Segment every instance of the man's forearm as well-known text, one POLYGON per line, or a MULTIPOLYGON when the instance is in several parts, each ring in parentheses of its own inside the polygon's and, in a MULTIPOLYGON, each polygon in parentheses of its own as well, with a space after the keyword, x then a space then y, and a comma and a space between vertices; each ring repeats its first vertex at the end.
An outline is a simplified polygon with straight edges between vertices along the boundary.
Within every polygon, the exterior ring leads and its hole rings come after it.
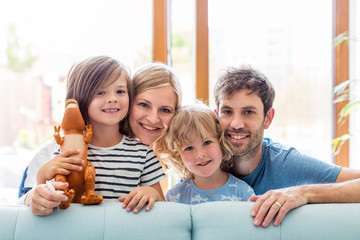
POLYGON ((360 202, 360 179, 354 179, 356 180, 351 180, 339 183, 325 184, 317 184, 305 185, 300 187, 303 192, 307 198, 309 203, 353 203, 360 202))

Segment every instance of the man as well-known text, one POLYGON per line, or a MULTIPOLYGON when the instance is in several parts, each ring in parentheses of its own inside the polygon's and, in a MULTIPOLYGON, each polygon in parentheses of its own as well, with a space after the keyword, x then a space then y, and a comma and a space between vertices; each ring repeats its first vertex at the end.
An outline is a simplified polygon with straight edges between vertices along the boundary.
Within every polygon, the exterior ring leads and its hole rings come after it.
POLYGON ((219 119, 225 131, 225 135, 232 144, 234 149, 233 165, 231 173, 235 176, 247 182, 254 190, 257 195, 250 200, 256 201, 250 214, 254 219, 254 225, 267 227, 275 216, 274 225, 279 225, 287 212, 302 205, 309 203, 340 202, 360 202, 360 178, 360 171, 341 167, 318 160, 300 153, 295 148, 289 148, 277 143, 273 143, 271 139, 263 137, 264 129, 269 128, 274 117, 273 103, 275 92, 270 81, 261 73, 249 67, 231 68, 222 76, 218 80, 215 87, 215 100, 219 119))

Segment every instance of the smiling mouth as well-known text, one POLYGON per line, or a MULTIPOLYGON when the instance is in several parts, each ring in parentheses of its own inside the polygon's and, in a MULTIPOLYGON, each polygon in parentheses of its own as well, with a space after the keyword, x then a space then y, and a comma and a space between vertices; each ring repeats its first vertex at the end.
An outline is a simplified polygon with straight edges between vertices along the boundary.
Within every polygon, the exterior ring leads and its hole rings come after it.
POLYGON ((159 128, 148 126, 150 125, 145 125, 140 123, 141 126, 147 130, 152 131, 160 129, 159 128))
POLYGON ((205 166, 211 162, 211 160, 197 164, 199 166, 205 166))
POLYGON ((118 109, 104 109, 103 111, 107 113, 110 113, 117 112, 120 110, 118 109))
POLYGON ((247 135, 233 135, 229 134, 230 138, 237 140, 240 140, 245 138, 249 136, 247 135))

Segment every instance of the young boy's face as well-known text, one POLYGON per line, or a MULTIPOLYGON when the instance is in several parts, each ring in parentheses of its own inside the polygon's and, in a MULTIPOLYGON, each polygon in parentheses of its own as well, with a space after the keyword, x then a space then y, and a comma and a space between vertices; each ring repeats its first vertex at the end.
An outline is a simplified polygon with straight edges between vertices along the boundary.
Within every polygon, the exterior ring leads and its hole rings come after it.
POLYGON ((99 89, 90 103, 88 107, 88 111, 89 121, 93 126, 115 126, 119 127, 119 122, 124 119, 128 112, 129 108, 129 96, 128 94, 126 77, 122 74, 121 76, 109 85, 105 83, 103 87, 99 89))
POLYGON ((186 145, 181 147, 180 156, 185 166, 190 172, 194 174, 195 178, 206 178, 214 176, 218 173, 221 172, 220 167, 222 160, 222 153, 218 138, 212 136, 206 131, 202 131, 204 134, 204 139, 201 139, 201 137, 196 135, 194 131, 191 131, 188 138, 190 143, 186 145))

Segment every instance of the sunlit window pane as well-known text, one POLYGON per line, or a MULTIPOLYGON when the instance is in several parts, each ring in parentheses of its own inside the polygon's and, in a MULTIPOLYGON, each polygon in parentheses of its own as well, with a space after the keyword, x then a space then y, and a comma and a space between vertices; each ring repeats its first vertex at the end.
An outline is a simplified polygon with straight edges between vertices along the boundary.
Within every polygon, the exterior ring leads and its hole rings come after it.
POLYGON ((171 62, 172 66, 180 79, 183 91, 183 103, 184 105, 193 103, 195 98, 195 67, 193 53, 194 36, 195 10, 195 4, 193 0, 171 0, 171 5, 171 62))
MULTIPOLYGON (((209 28, 210 60, 210 91, 212 91, 215 82, 221 70, 231 66, 237 67, 243 64, 251 65, 265 74, 272 82, 276 91, 275 106, 275 118, 269 130, 265 130, 265 136, 269 136, 274 140, 289 146, 293 146, 303 152, 325 161, 331 161, 332 117, 332 74, 331 65, 332 43, 332 2, 325 0, 314 1, 306 0, 297 1, 277 0, 273 1, 263 0, 252 1, 240 0, 227 0, 221 1, 209 0, 209 28)), ((213 92, 209 95, 213 98, 213 92)))
MULTIPOLYGON (((349 0, 349 12, 350 18, 349 25, 349 30, 352 40, 349 41, 349 57, 350 69, 349 76, 352 81, 351 90, 351 99, 355 101, 360 101, 360 40, 360 19, 359 15, 360 9, 360 2, 356 0, 349 0)), ((359 158, 360 154, 360 105, 350 112, 350 122, 349 120, 351 138, 350 139, 350 158, 349 165, 351 168, 355 168, 360 169, 360 162, 359 158)))
POLYGON ((1 109, 0 122, 0 193, 0 203, 15 199, 24 169, 32 155, 43 142, 52 136, 52 130, 51 125, 61 120, 64 107, 65 89, 65 84, 64 80, 71 66, 77 62, 94 55, 107 55, 115 58, 133 70, 152 60, 152 1, 144 0, 131 1, 125 0, 107 0, 103 1, 87 0, 66 0, 62 1, 32 0, 0 1, 0 105, 1 109))

